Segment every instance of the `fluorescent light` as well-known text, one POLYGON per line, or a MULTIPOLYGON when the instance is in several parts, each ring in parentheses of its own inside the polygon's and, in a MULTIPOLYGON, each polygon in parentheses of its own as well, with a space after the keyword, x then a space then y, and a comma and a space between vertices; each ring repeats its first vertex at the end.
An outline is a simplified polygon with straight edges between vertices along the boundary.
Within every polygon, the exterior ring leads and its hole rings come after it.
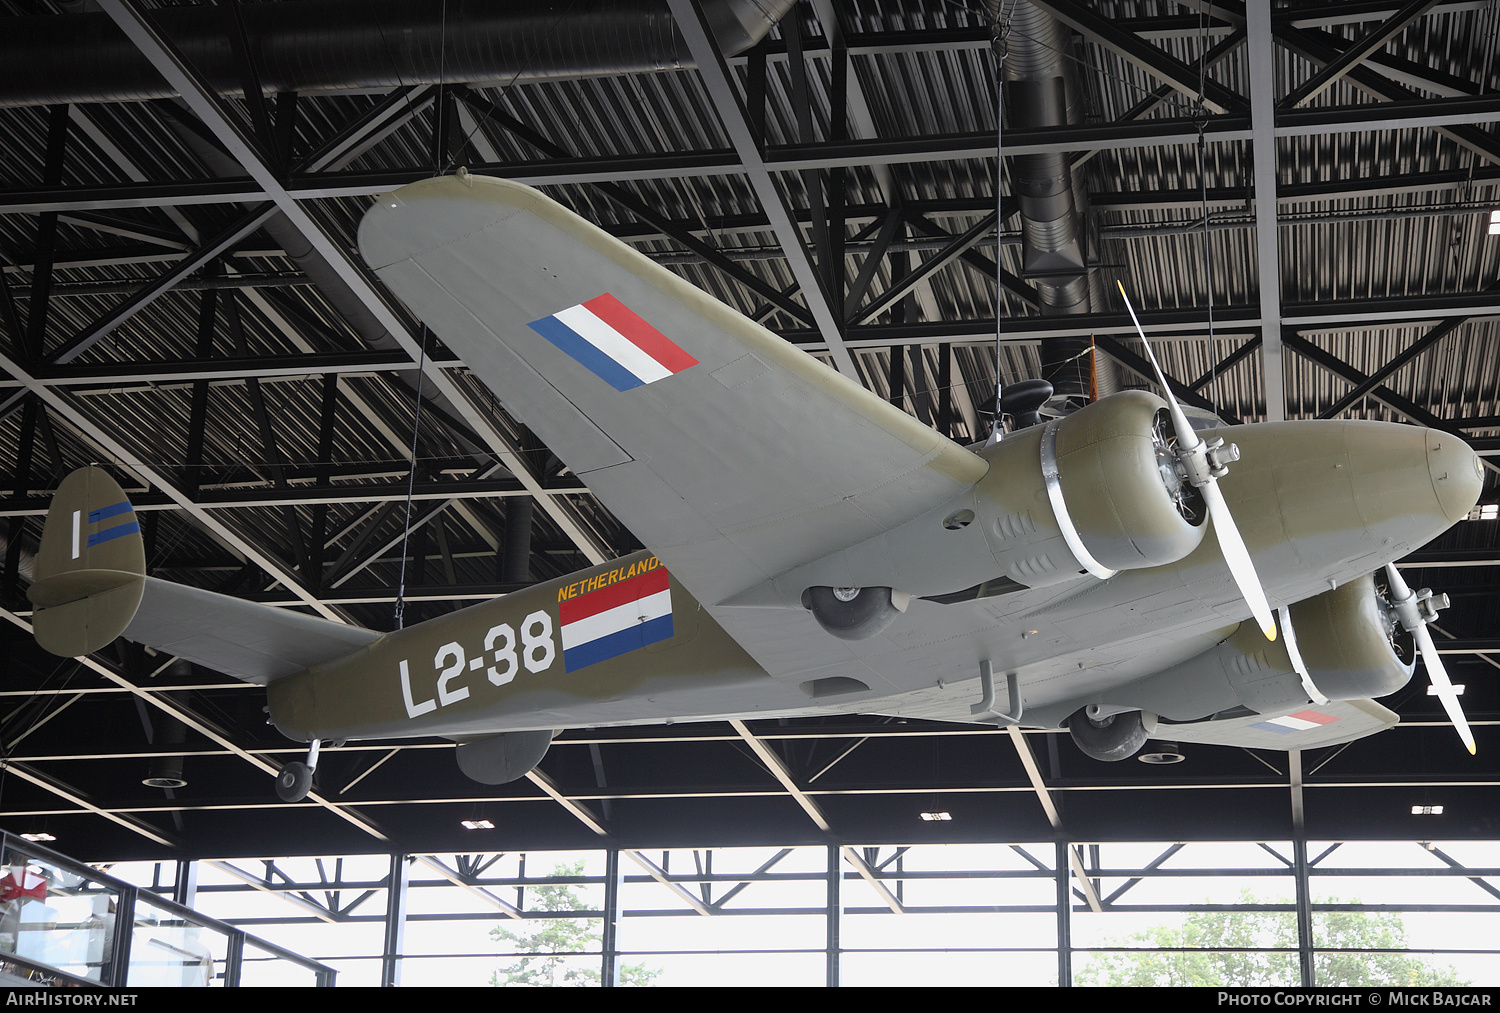
POLYGON ((472 830, 481 829, 494 829, 494 824, 486 819, 478 819, 476 820, 464 820, 460 822, 464 828, 472 830))
POLYGON ((1444 806, 1440 805, 1413 805, 1411 808, 1411 815, 1442 815, 1444 806))
POLYGON ((35 842, 52 842, 57 839, 55 836, 45 832, 37 832, 35 833, 23 833, 19 836, 28 841, 35 842))
POLYGON ((1478 504, 1471 509, 1466 516, 1465 520, 1491 520, 1500 519, 1500 503, 1491 503, 1487 504, 1478 504))
MULTIPOLYGON (((1453 684, 1452 688, 1455 696, 1461 696, 1464 692, 1465 684, 1453 684)), ((1432 696, 1438 695, 1437 688, 1430 683, 1427 688, 1427 695, 1432 696)))
POLYGON ((1500 208, 1491 212, 1488 230, 1489 235, 1500 235, 1500 208))
POLYGON ((919 817, 924 821, 952 821, 951 813, 944 811, 938 812, 922 812, 919 817))

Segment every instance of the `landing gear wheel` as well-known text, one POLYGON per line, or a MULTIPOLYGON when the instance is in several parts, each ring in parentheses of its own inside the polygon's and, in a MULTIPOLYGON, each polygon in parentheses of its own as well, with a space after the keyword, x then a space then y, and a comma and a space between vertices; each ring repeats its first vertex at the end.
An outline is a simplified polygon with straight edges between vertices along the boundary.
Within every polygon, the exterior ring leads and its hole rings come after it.
POLYGON ((1143 724, 1141 712, 1137 711, 1118 713, 1102 719, 1095 719, 1088 716, 1086 709, 1080 709, 1068 719, 1068 728, 1074 742, 1085 755, 1100 761, 1114 762, 1126 759, 1135 754, 1147 741, 1148 733, 1143 724))
POLYGON ((862 640, 874 636, 890 625, 899 612, 892 600, 892 589, 888 587, 836 588, 825 586, 814 586, 806 589, 802 595, 802 603, 826 632, 844 640, 862 640))
POLYGON ((300 761, 294 761, 283 767, 276 779, 276 793, 281 800, 288 803, 300 801, 306 797, 312 785, 313 770, 300 761))

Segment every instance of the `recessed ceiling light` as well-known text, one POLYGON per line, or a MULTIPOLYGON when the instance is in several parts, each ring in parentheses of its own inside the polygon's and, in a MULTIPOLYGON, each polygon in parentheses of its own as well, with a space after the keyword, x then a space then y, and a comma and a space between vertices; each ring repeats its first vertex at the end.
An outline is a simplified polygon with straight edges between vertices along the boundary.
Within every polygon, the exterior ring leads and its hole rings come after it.
POLYGON ((944 811, 938 812, 922 812, 919 817, 924 821, 952 821, 951 813, 944 811))
POLYGON ((35 833, 23 833, 19 836, 28 841, 35 842, 52 842, 56 840, 55 836, 45 832, 37 832, 35 833))
POLYGON ((460 822, 464 828, 472 830, 479 829, 494 829, 494 824, 486 819, 479 819, 477 820, 464 820, 460 822))
POLYGON ((1412 805, 1411 812, 1412 815, 1442 815, 1444 806, 1440 805, 1412 805))

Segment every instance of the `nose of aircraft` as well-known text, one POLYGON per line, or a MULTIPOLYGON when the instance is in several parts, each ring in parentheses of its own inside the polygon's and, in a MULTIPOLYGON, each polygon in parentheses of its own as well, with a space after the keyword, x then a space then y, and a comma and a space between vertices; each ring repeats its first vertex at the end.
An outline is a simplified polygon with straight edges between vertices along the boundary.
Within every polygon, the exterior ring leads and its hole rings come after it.
POLYGON ((1426 457, 1429 475, 1441 509, 1451 523, 1462 519, 1478 500, 1483 484, 1483 469, 1479 456, 1464 442, 1454 435, 1430 428, 1426 432, 1426 457))

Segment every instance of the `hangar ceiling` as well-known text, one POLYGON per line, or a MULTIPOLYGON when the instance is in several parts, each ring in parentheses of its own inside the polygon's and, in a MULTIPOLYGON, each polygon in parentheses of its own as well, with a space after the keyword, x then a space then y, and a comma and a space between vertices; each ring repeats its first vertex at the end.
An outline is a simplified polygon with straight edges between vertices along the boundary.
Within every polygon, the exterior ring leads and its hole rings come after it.
POLYGON ((1152 0, 1042 0, 998 5, 1010 112, 997 138, 995 15, 981 0, 722 0, 187 3, 0 0, 0 467, 5 625, 0 820, 12 832, 46 829, 80 858, 468 851, 585 846, 960 840, 1498 837, 1500 520, 1467 521, 1408 558, 1409 576, 1452 596, 1440 639, 1481 746, 1469 759, 1419 679, 1390 701, 1405 723, 1373 739, 1300 757, 1197 746, 1176 766, 1094 763, 1058 737, 863 717, 563 732, 536 777, 495 790, 463 779, 445 743, 361 743, 325 749, 314 800, 290 807, 275 800, 269 771, 302 752, 265 724, 262 691, 122 644, 84 662, 50 658, 29 642, 25 589, 48 495, 68 470, 106 463, 138 505, 153 575, 389 630, 404 554, 408 623, 636 549, 631 534, 364 269, 353 250, 355 225, 375 194, 458 167, 529 183, 934 427, 965 443, 986 434, 998 351, 1002 381, 1047 375, 1068 394, 1091 337, 1107 358, 1100 385, 1150 386, 1113 281, 1132 288, 1180 396, 1233 422, 1341 416, 1412 422, 1455 433, 1500 464, 1500 239, 1486 228, 1500 200, 1500 2, 1182 3, 1152 0), (1072 233, 1044 227, 1056 199, 1072 233), (997 140, 1004 144, 1005 185, 993 187, 997 140), (1414 804, 1444 804, 1440 819, 1408 815, 1414 804), (476 835, 458 823, 478 816, 497 825, 476 835), (922 810, 949 810, 951 822, 919 822, 922 810))

